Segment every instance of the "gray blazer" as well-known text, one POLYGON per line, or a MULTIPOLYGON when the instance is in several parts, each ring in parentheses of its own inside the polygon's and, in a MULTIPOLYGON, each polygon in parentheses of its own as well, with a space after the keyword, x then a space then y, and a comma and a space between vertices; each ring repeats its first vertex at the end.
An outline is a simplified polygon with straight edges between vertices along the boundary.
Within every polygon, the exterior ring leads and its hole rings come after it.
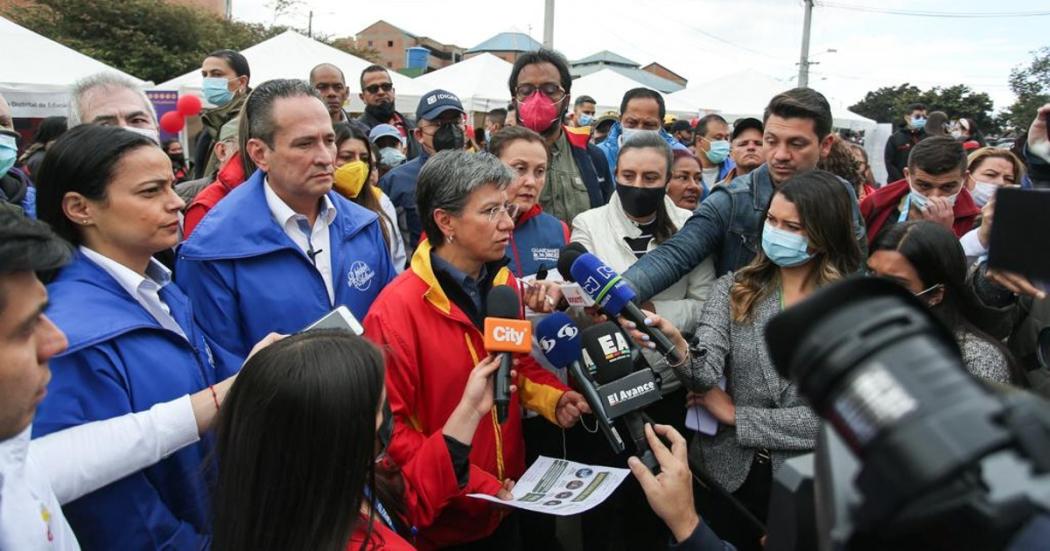
POLYGON ((734 276, 730 272, 716 281, 703 311, 696 335, 699 349, 706 349, 706 355, 693 354, 689 363, 675 370, 681 380, 691 391, 705 391, 717 385, 724 373, 727 377, 726 390, 733 399, 736 409, 736 427, 722 426, 716 436, 696 435, 700 445, 691 448, 697 452, 709 475, 731 492, 738 490, 747 477, 756 451, 765 448, 771 452, 774 472, 786 459, 813 450, 819 426, 818 418, 797 393, 795 385, 779 376, 771 363, 764 339, 765 324, 780 311, 779 293, 774 293, 754 304, 752 320, 741 324, 732 321, 729 296, 734 276))

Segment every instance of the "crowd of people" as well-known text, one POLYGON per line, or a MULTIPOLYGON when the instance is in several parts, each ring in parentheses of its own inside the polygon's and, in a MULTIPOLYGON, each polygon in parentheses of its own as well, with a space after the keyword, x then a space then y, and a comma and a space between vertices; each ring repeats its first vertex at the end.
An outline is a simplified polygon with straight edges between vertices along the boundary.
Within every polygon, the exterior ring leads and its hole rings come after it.
POLYGON ((1037 334, 1050 324, 1050 304, 1043 289, 1022 275, 987 268, 998 189, 1050 186, 1049 104, 1035 113, 1026 140, 1012 151, 984 145, 973 121, 910 105, 904 126, 885 145, 888 182, 876 182, 865 149, 835 133, 829 103, 816 89, 795 88, 771 97, 762 118, 670 120, 660 92, 640 87, 625 93, 618 112, 597 113, 593 97, 573 94, 569 63, 558 52, 543 50, 519 55, 509 78, 510 106, 485 113, 476 129, 456 94, 440 89, 424 94, 413 114, 399 113, 391 73, 376 64, 357 75, 365 108, 359 116, 345 111, 350 89, 339 66, 304 67, 303 78, 253 82, 248 61, 239 52, 221 49, 202 58, 203 130, 191 142, 161 141, 155 111, 141 89, 113 74, 95 74, 72 87, 69 116, 44 119, 30 144, 20 144, 6 102, 0 96, 0 549, 565 549, 553 518, 466 496, 476 492, 511 500, 515 481, 540 454, 633 471, 613 496, 578 519, 584 549, 761 549, 774 473, 789 459, 815 448, 819 420, 793 383, 777 374, 763 339, 768 320, 835 281, 864 274, 890 279, 916 295, 955 336, 966 371, 1000 392, 1019 387, 1050 396, 1050 378, 1036 357, 1037 334), (490 290, 504 284, 519 292, 521 316, 535 322, 566 308, 582 328, 604 320, 596 309, 568 306, 557 267, 562 249, 577 243, 624 276, 653 326, 668 336, 678 357, 672 362, 631 322, 620 323, 661 386, 644 433, 661 468, 655 475, 629 452, 617 455, 593 429, 592 405, 537 348, 514 357, 509 414, 501 421, 493 407, 493 381, 499 362, 483 336, 490 290), (339 306, 363 323, 363 336, 340 330, 302 330, 339 306), (712 435, 688 430, 686 417, 705 410, 719 425, 712 435))

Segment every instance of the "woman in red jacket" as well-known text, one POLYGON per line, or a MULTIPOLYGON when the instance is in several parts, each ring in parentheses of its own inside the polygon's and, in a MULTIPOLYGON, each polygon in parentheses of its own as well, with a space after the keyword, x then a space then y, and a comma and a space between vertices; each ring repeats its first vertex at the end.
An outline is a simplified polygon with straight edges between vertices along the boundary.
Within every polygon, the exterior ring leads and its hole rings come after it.
MULTIPOLYGON (((414 457, 399 469, 384 458, 383 449, 389 438, 391 416, 385 404, 383 358, 376 346, 346 330, 315 330, 288 337, 253 356, 244 367, 223 404, 217 428, 218 483, 215 494, 213 550, 410 550, 416 529, 432 522, 449 499, 461 493, 469 476, 468 459, 475 429, 493 405, 492 375, 499 366, 493 355, 485 358, 469 374, 465 390, 442 430, 428 438, 414 457)), ((508 499, 510 484, 497 494, 508 499)))
MULTIPOLYGON (((429 438, 445 425, 456 404, 455 400, 467 383, 470 370, 487 354, 481 329, 487 311, 486 296, 494 285, 508 284, 517 289, 517 283, 506 266, 505 251, 514 227, 515 207, 504 192, 513 177, 509 169, 492 154, 448 150, 431 157, 420 172, 416 189, 418 211, 426 237, 419 243, 408 269, 389 284, 375 300, 364 322, 366 335, 387 353, 387 389, 395 426, 389 449, 390 457, 402 467, 415 458, 429 438)), ((521 405, 564 427, 574 425, 581 411, 589 411, 581 395, 568 390, 554 375, 523 354, 518 366, 517 392, 511 394, 509 415, 501 424, 494 413, 478 427, 470 455, 470 480, 466 492, 496 493, 505 479, 517 479, 525 470, 521 415, 521 405)), ((469 544, 474 548, 510 550, 520 546, 516 516, 483 500, 456 497, 430 527, 420 531, 419 547, 432 548, 469 544)), ((530 293, 524 302, 536 311, 545 300, 530 293)))

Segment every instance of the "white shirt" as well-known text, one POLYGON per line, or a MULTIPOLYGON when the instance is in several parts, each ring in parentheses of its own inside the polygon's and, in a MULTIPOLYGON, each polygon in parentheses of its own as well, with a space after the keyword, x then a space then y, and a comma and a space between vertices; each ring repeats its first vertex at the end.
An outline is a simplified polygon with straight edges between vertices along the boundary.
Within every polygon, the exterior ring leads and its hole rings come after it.
POLYGON ((979 236, 980 227, 971 230, 964 235, 960 240, 962 246, 967 260, 967 265, 973 265, 983 256, 988 254, 988 251, 980 241, 979 236))
POLYGON ((296 212, 277 196, 268 183, 268 179, 264 179, 264 188, 265 198, 273 218, 287 235, 311 260, 323 279, 331 303, 335 303, 332 269, 329 227, 336 217, 337 211, 327 195, 323 196, 321 209, 311 229, 307 216, 296 212))
POLYGON ((706 168, 702 169, 701 173, 702 180, 705 185, 708 189, 712 188, 717 183, 720 170, 718 166, 711 168, 706 168))
POLYGON ((0 443, 0 550, 53 550, 72 551, 81 549, 61 509, 62 505, 152 465, 178 450, 199 440, 196 421, 188 395, 178 399, 153 406, 150 410, 72 427, 31 441, 31 426, 17 436, 0 443))
POLYGON ((144 277, 133 270, 95 251, 84 246, 80 246, 79 250, 111 276, 149 313, 156 319, 161 326, 187 338, 184 331, 171 315, 170 309, 159 295, 160 290, 171 282, 171 271, 156 259, 151 258, 144 277))

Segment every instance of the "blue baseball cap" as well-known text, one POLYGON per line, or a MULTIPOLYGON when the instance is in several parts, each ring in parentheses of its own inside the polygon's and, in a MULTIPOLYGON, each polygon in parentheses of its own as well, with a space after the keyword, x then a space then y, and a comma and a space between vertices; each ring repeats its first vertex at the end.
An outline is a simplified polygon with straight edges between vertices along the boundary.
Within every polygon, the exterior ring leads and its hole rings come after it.
POLYGON ((461 113, 465 113, 459 98, 454 94, 445 90, 437 89, 426 93, 420 100, 416 112, 416 120, 434 120, 443 113, 449 110, 455 110, 461 113))
POLYGON ((369 142, 374 144, 379 138, 386 137, 392 137, 398 139, 404 146, 405 139, 397 128, 389 124, 379 124, 371 130, 368 136, 369 142))

